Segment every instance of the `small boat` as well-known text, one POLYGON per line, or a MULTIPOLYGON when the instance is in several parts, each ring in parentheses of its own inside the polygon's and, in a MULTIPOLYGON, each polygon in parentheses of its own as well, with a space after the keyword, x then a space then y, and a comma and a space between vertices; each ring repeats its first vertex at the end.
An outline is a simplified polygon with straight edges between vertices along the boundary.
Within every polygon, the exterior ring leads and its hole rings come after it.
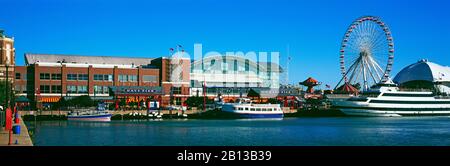
POLYGON ((100 105, 96 108, 98 109, 80 109, 72 111, 68 114, 68 120, 88 121, 103 121, 108 122, 106 121, 111 121, 111 118, 112 114, 107 111, 106 112, 105 105, 103 104, 98 104, 100 105))
POLYGON ((222 113, 228 114, 236 118, 283 118, 284 114, 279 104, 253 104, 250 99, 243 98, 239 98, 236 103, 224 103, 221 107, 222 113))

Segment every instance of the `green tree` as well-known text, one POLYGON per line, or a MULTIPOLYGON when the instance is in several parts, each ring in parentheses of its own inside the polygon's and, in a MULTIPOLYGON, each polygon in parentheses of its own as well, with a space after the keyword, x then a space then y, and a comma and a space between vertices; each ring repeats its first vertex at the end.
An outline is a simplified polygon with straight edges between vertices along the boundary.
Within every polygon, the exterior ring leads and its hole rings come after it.
MULTIPOLYGON (((187 99, 185 102, 189 107, 201 107, 201 108, 203 107, 204 97, 202 96, 192 96, 188 98, 187 99)), ((207 97, 206 104, 211 104, 215 102, 211 99, 208 99, 207 97)))
POLYGON ((279 104, 280 102, 275 98, 269 98, 267 102, 271 104, 279 104))
POLYGON ((10 103, 12 105, 14 103, 15 95, 13 90, 12 89, 12 85, 9 81, 8 84, 6 84, 7 83, 3 80, 1 80, 0 83, 0 105, 5 106, 6 104, 6 92, 8 91, 10 103), (8 89, 6 89, 6 85, 7 85, 8 85, 8 89))
POLYGON ((84 107, 89 107, 96 106, 96 102, 91 99, 88 95, 82 95, 84 96, 79 96, 69 100, 67 100, 67 106, 84 107))
POLYGON ((255 98, 259 98, 260 96, 260 94, 253 89, 250 89, 247 95, 247 97, 255 98))

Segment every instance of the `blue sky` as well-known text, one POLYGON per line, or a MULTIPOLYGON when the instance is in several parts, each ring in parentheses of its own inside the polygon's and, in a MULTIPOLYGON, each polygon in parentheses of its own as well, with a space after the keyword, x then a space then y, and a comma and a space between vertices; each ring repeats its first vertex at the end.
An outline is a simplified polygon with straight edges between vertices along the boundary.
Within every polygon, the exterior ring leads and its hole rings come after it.
POLYGON ((24 65, 23 53, 38 53, 150 57, 167 56, 169 48, 180 44, 184 46, 186 51, 193 54, 194 43, 203 43, 203 52, 212 51, 224 52, 229 51, 280 51, 283 66, 286 56, 286 48, 289 44, 292 59, 289 68, 289 79, 292 84, 312 76, 326 84, 335 85, 341 76, 339 70, 339 51, 342 38, 348 26, 356 18, 366 15, 380 16, 389 26, 393 35, 396 49, 393 74, 397 73, 402 68, 422 58, 426 58, 443 65, 450 65, 450 46, 448 40, 450 36, 450 9, 450 1, 442 0, 413 1, 401 0, 394 1, 382 0, 348 0, 344 1, 334 0, 295 1, 283 0, 196 0, 145 1, 129 0, 125 1, 103 0, 13 0, 0 0, 0 29, 4 29, 7 35, 15 37, 16 64, 24 65))

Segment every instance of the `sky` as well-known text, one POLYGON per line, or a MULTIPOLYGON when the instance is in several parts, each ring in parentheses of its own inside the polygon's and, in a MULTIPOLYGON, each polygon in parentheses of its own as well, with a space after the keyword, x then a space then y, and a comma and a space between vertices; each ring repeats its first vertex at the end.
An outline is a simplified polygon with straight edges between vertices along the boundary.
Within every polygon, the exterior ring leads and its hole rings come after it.
POLYGON ((0 28, 15 39, 16 57, 16 65, 24 65, 24 53, 66 54, 140 57, 159 57, 168 55, 169 49, 179 44, 189 53, 193 54, 194 43, 202 43, 203 52, 216 51, 223 53, 230 51, 280 52, 280 64, 286 68, 288 45, 291 58, 289 65, 289 82, 295 85, 309 77, 314 77, 324 84, 335 85, 342 77, 339 70, 339 52, 342 39, 349 25, 357 18, 368 15, 378 16, 390 27, 395 45, 395 54, 392 77, 404 67, 421 59, 427 59, 442 65, 450 65, 450 47, 448 39, 450 39, 450 1, 444 0, 364 0, 316 0, 312 1, 292 0, 156 0, 149 1, 133 0, 120 1, 108 0, 0 0, 0 28))

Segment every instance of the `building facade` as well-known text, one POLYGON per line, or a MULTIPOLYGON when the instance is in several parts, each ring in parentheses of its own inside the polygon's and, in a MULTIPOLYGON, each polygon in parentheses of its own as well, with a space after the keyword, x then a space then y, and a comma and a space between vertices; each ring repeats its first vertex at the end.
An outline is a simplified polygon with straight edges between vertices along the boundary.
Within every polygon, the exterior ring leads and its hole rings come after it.
POLYGON ((194 96, 199 95, 203 95, 203 90, 206 89, 206 95, 210 97, 221 95, 225 100, 229 99, 232 100, 238 97, 245 97, 251 88, 259 91, 274 92, 272 93, 263 93, 274 97, 277 95, 280 84, 280 74, 282 73, 282 69, 278 64, 269 62, 260 62, 240 56, 210 56, 199 60, 192 61, 191 70, 191 89, 190 94, 194 96), (206 88, 202 87, 206 84, 206 88))
MULTIPOLYGON (((40 54, 25 54, 25 58, 26 66, 20 66, 16 67, 15 77, 17 84, 14 86, 18 94, 26 95, 33 103, 37 108, 49 106, 53 103, 58 102, 61 98, 70 99, 77 96, 87 95, 96 100, 100 100, 108 102, 116 102, 123 99, 129 102, 137 102, 149 100, 149 99, 161 102, 162 107, 170 104, 171 99, 175 101, 183 102, 188 94, 189 87, 185 86, 180 89, 174 87, 175 83, 167 80, 165 71, 166 65, 166 58, 139 58, 95 56, 62 55, 40 54), (170 98, 171 91, 176 91, 174 95, 170 98)), ((189 80, 189 75, 185 79, 189 80)))
POLYGON ((15 58, 14 38, 8 37, 5 35, 3 30, 0 30, 0 80, 5 80, 7 75, 10 81, 14 81, 13 74, 14 74, 15 58))

